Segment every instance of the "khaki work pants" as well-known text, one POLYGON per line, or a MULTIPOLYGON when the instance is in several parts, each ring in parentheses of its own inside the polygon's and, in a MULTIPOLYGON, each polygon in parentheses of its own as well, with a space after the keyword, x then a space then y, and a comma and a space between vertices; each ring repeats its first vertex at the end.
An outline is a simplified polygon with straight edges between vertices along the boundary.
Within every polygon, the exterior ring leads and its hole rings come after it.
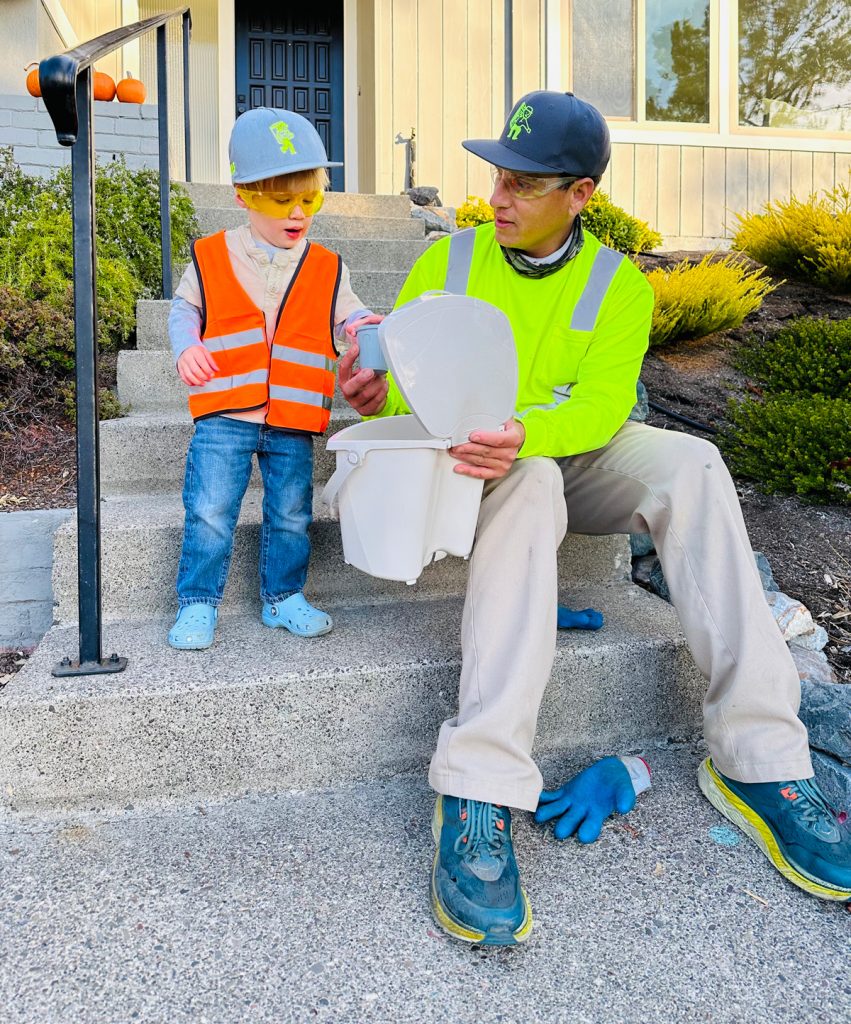
POLYGON ((462 662, 458 716, 442 724, 428 779, 436 792, 534 810, 543 781, 531 754, 538 712, 554 659, 557 603, 557 551, 569 524, 572 532, 588 534, 647 532, 652 535, 691 654, 709 684, 704 706, 704 736, 718 769, 735 780, 757 782, 805 778, 813 775, 805 727, 796 717, 801 693, 796 669, 765 599, 732 480, 715 445, 689 435, 628 421, 604 449, 563 459, 531 458, 518 460, 502 480, 486 482, 471 559, 462 626, 462 662))

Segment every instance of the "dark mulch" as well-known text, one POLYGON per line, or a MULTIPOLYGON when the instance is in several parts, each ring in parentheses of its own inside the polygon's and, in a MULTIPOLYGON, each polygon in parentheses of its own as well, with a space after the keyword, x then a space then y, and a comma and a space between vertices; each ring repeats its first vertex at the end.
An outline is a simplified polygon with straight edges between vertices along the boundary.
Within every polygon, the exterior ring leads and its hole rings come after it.
MULTIPOLYGON (((793 496, 763 495, 749 482, 737 481, 744 515, 754 547, 767 555, 780 589, 807 605, 831 636, 827 654, 840 680, 851 682, 851 516, 848 507, 813 505, 793 496)), ((735 347, 750 333, 772 334, 790 320, 805 315, 835 319, 851 317, 851 298, 826 294, 799 283, 783 283, 766 299, 762 307, 739 328, 706 339, 648 353, 642 375, 652 401, 708 425, 722 426, 729 395, 748 391, 748 382, 730 364, 735 347)), ((0 434, 0 510, 73 506, 76 499, 75 437, 73 425, 57 417, 35 420, 24 429, 0 434)), ((648 421, 656 426, 702 434, 653 411, 648 421)), ((643 257, 647 268, 670 264, 693 253, 643 257)), ((0 677, 16 668, 21 655, 13 655, 0 662, 0 677)), ((102 384, 114 384, 114 356, 102 368, 102 384)))
MULTIPOLYGON (((828 657, 840 681, 851 682, 851 510, 848 506, 814 505, 794 496, 764 495, 750 482, 736 481, 744 516, 754 548, 766 553, 777 583, 784 592, 804 603, 829 633, 828 657)), ((729 395, 747 393, 750 382, 730 365, 736 347, 751 334, 772 335, 790 320, 805 316, 838 319, 851 318, 851 298, 826 294, 801 283, 785 282, 766 298, 761 308, 739 328, 698 340, 649 352, 641 375, 652 401, 699 422, 721 428, 729 395)), ((698 436, 710 436, 651 410, 648 422, 657 427, 687 431, 698 436)), ((647 265, 666 265, 687 253, 645 258, 647 265)))

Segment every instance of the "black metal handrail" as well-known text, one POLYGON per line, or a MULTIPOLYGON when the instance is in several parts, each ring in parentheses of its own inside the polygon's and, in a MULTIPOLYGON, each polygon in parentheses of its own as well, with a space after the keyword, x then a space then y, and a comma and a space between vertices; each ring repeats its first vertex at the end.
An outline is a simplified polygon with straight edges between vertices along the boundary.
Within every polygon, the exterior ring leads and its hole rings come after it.
POLYGON ((157 84, 160 204, 163 298, 171 298, 172 290, 166 27, 172 19, 182 18, 185 179, 191 181, 188 60, 191 17, 188 5, 103 34, 75 48, 43 60, 39 66, 39 84, 60 145, 72 147, 72 209, 77 428, 77 476, 79 660, 66 658, 53 669, 53 675, 64 676, 121 671, 127 660, 114 654, 106 660, 102 656, 102 636, 97 328, 93 113, 93 63, 154 29, 157 34, 157 84))

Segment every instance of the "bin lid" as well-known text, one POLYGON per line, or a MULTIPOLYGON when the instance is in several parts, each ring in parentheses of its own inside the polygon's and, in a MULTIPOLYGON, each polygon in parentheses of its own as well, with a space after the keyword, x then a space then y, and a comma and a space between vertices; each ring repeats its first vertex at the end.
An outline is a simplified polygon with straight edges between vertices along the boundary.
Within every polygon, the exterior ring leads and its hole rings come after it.
POLYGON ((468 296, 444 293, 428 293, 394 311, 379 326, 379 341, 388 366, 408 407, 429 434, 450 440, 452 444, 464 443, 473 429, 496 430, 514 414, 518 379, 517 357, 511 326, 505 314, 490 303, 468 296))

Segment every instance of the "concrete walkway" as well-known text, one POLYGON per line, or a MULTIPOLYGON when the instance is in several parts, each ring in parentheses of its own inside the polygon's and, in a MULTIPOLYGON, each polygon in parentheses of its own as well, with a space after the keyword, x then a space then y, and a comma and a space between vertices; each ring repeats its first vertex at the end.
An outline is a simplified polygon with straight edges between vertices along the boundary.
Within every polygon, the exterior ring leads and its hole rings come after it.
MULTIPOLYGON (((225 1024, 323 1021, 341 1024, 368 1022, 568 1022, 623 1024, 751 1022, 845 1024, 851 1019, 851 916, 844 907, 812 899, 783 881, 748 841, 733 834, 700 795, 695 780, 700 747, 682 742, 647 751, 655 785, 629 817, 608 823, 601 841, 589 847, 557 843, 520 813, 516 833, 520 864, 536 917, 536 930, 526 948, 493 951, 466 947, 446 939, 431 922, 428 903, 431 795, 421 776, 227 803, 128 809, 119 814, 3 819, 0 823, 0 1002, 3 1024, 124 1024, 225 1024)), ((547 766, 551 784, 566 770, 547 766)))

